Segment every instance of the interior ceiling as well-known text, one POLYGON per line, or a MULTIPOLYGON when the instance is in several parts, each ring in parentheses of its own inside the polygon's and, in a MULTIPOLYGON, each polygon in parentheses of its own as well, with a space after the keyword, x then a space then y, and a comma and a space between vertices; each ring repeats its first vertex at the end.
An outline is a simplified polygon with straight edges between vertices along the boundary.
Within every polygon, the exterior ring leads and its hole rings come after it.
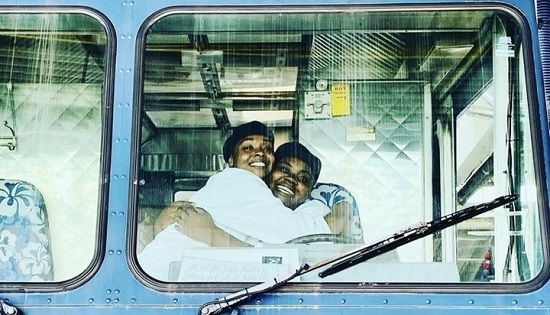
MULTIPOLYGON (((202 108, 225 107, 241 110, 287 110, 296 106, 300 91, 313 90, 316 79, 356 81, 373 80, 418 79, 418 73, 437 69, 438 73, 432 73, 433 77, 446 73, 458 64, 471 48, 473 37, 488 14, 480 13, 475 17, 470 11, 466 20, 461 12, 420 12, 382 12, 351 14, 324 14, 314 13, 292 14, 218 14, 214 16, 206 14, 176 14, 165 17, 151 25, 146 38, 144 89, 144 102, 146 111, 197 111, 202 108), (444 33, 464 35, 460 42, 445 42, 444 33), (189 30, 196 30, 198 24, 200 30, 190 34, 189 30)), ((100 82, 104 81, 105 40, 104 31, 90 27, 77 29, 79 16, 61 19, 62 33, 56 37, 44 37, 40 27, 32 25, 34 19, 25 19, 27 30, 21 30, 13 35, 0 36, 0 68, 3 82, 38 82, 43 79, 40 73, 52 73, 51 82, 100 82), (50 65, 55 71, 43 67, 46 55, 38 53, 40 47, 47 47, 55 54, 50 65), (37 69, 37 65, 42 65, 43 69, 37 69)))
POLYGON ((404 52, 407 47, 402 35, 398 33, 335 33, 333 34, 321 34, 314 36, 308 70, 315 77, 349 80, 395 79, 398 72, 404 60, 404 52))
MULTIPOLYGON (((298 108, 300 93, 313 90, 316 80, 325 79, 329 82, 345 81, 358 83, 377 80, 415 80, 429 78, 429 69, 438 69, 431 76, 435 82, 452 71, 473 47, 470 43, 475 33, 469 31, 462 42, 445 43, 432 35, 425 40, 431 47, 420 47, 415 41, 419 38, 418 34, 406 34, 398 32, 353 33, 348 32, 312 34, 303 35, 298 39, 294 34, 286 40, 279 36, 268 36, 267 40, 280 40, 276 42, 249 43, 250 37, 242 36, 246 42, 235 42, 239 37, 227 39, 228 43, 218 43, 221 37, 217 37, 215 43, 210 43, 210 36, 202 36, 200 44, 191 42, 181 50, 167 51, 153 44, 148 52, 144 89, 145 95, 145 109, 156 127, 167 127, 172 123, 153 111, 185 111, 187 116, 197 121, 187 127, 199 126, 224 128, 238 123, 224 114, 221 122, 196 111, 200 109, 222 106, 236 110, 257 111, 254 119, 265 120, 264 110, 285 110, 298 108), (197 45, 202 45, 204 51, 193 50, 197 45), (424 49, 424 57, 418 53, 424 49), (417 64, 417 69, 410 67, 417 64)), ((290 116, 282 125, 291 126, 296 116, 290 116)))
POLYGON ((151 26, 147 39, 147 50, 145 84, 146 112, 183 110, 190 111, 212 107, 212 103, 237 110, 276 110, 296 108, 301 92, 315 89, 315 80, 359 82, 377 80, 430 80, 433 87, 456 67, 472 48, 476 34, 490 12, 432 11, 409 12, 366 12, 350 14, 340 13, 260 14, 176 14, 164 17, 151 26), (190 30, 194 30, 194 35, 188 35, 190 30))
POLYGON ((28 35, 15 34, 0 36, 0 82, 23 83, 102 83, 105 79, 105 37, 90 35, 85 36, 81 35, 41 36, 36 34, 28 35))

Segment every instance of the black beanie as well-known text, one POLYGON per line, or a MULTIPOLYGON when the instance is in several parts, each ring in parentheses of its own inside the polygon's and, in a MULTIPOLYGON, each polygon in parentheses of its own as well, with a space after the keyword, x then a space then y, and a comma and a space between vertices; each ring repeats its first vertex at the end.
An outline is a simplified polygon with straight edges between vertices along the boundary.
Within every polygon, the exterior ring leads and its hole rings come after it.
POLYGON ((264 124, 258 121, 252 121, 241 125, 234 128, 232 134, 226 140, 223 146, 223 156, 225 161, 228 162, 230 157, 231 157, 234 146, 236 145, 244 138, 251 135, 260 135, 265 137, 271 142, 272 146, 274 142, 274 135, 272 131, 264 124))
POLYGON ((275 153, 275 163, 286 157, 293 157, 297 158, 307 164, 310 168, 312 172, 312 176, 314 177, 314 182, 316 182, 319 176, 321 169, 322 164, 319 158, 314 155, 304 146, 298 142, 289 142, 285 143, 278 147, 275 153))

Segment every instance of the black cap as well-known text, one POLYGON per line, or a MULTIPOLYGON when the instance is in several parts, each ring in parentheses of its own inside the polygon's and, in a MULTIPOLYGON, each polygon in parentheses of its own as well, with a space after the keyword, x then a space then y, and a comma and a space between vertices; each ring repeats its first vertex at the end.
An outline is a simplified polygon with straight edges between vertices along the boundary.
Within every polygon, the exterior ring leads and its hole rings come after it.
POLYGON ((266 137, 273 145, 274 141, 274 135, 272 131, 264 124, 258 121, 252 121, 241 125, 234 128, 232 134, 226 140, 223 146, 223 156, 225 161, 228 162, 230 157, 231 157, 234 146, 236 145, 244 138, 251 135, 260 135, 266 137))
POLYGON ((275 153, 275 162, 279 161, 286 157, 293 157, 297 158, 307 164, 310 168, 312 172, 312 176, 314 177, 314 182, 316 182, 319 176, 321 169, 322 164, 319 158, 314 155, 304 146, 298 142, 289 142, 285 143, 278 147, 275 153))

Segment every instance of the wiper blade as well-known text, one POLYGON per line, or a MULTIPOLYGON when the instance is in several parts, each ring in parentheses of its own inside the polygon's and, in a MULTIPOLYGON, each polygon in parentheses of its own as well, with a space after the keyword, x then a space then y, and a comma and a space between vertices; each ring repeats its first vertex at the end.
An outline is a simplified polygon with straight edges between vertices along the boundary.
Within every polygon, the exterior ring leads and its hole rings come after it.
POLYGON ((270 291, 282 286, 291 280, 297 277, 333 263, 336 263, 318 274, 322 278, 331 275, 401 246, 437 232, 483 213, 489 211, 517 200, 517 195, 507 195, 495 199, 492 201, 469 207, 431 221, 421 223, 402 229, 391 235, 378 241, 365 245, 339 255, 321 261, 313 265, 304 264, 298 269, 286 277, 278 278, 256 285, 226 296, 220 299, 205 303, 199 309, 199 315, 211 315, 218 314, 224 311, 240 304, 259 294, 270 291))
POLYGON ((363 247, 354 254, 350 254, 347 258, 320 272, 318 276, 322 278, 336 273, 401 246, 424 237, 430 235, 483 213, 489 211, 517 200, 517 195, 508 195, 497 198, 490 202, 469 207, 431 221, 417 224, 400 231, 391 236, 363 247))

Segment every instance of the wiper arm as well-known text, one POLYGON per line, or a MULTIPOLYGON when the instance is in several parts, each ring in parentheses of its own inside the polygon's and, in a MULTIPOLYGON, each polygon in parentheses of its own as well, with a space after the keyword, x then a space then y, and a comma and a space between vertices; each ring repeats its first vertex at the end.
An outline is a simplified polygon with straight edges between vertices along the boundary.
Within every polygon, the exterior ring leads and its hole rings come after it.
POLYGON ((238 305, 259 294, 267 292, 282 286, 291 280, 297 277, 333 263, 338 262, 318 274, 322 278, 331 275, 401 246, 439 231, 459 223, 483 213, 489 211, 517 200, 517 195, 507 195, 495 199, 492 201, 469 207, 431 221, 417 224, 401 230, 383 239, 357 248, 339 255, 320 261, 313 265, 304 264, 294 272, 286 277, 278 278, 256 285, 226 296, 220 299, 205 303, 199 309, 199 315, 211 315, 218 314, 226 310, 238 305))
POLYGON ((218 314, 251 298, 259 294, 264 293, 279 287, 298 276, 307 273, 309 268, 309 264, 303 264, 301 267, 291 274, 280 279, 276 278, 272 280, 256 285, 226 296, 222 298, 203 304, 199 309, 199 315, 209 315, 218 314))
POLYGON ((1 299, 0 302, 0 315, 17 315, 19 312, 17 308, 9 304, 7 300, 1 299))
POLYGON ((490 202, 469 207, 431 221, 414 225, 398 232, 391 236, 357 250, 355 254, 350 254, 347 258, 320 272, 319 277, 323 278, 348 268, 413 241, 435 233, 449 227, 488 211, 507 204, 517 200, 517 195, 508 195, 497 198, 490 202))

